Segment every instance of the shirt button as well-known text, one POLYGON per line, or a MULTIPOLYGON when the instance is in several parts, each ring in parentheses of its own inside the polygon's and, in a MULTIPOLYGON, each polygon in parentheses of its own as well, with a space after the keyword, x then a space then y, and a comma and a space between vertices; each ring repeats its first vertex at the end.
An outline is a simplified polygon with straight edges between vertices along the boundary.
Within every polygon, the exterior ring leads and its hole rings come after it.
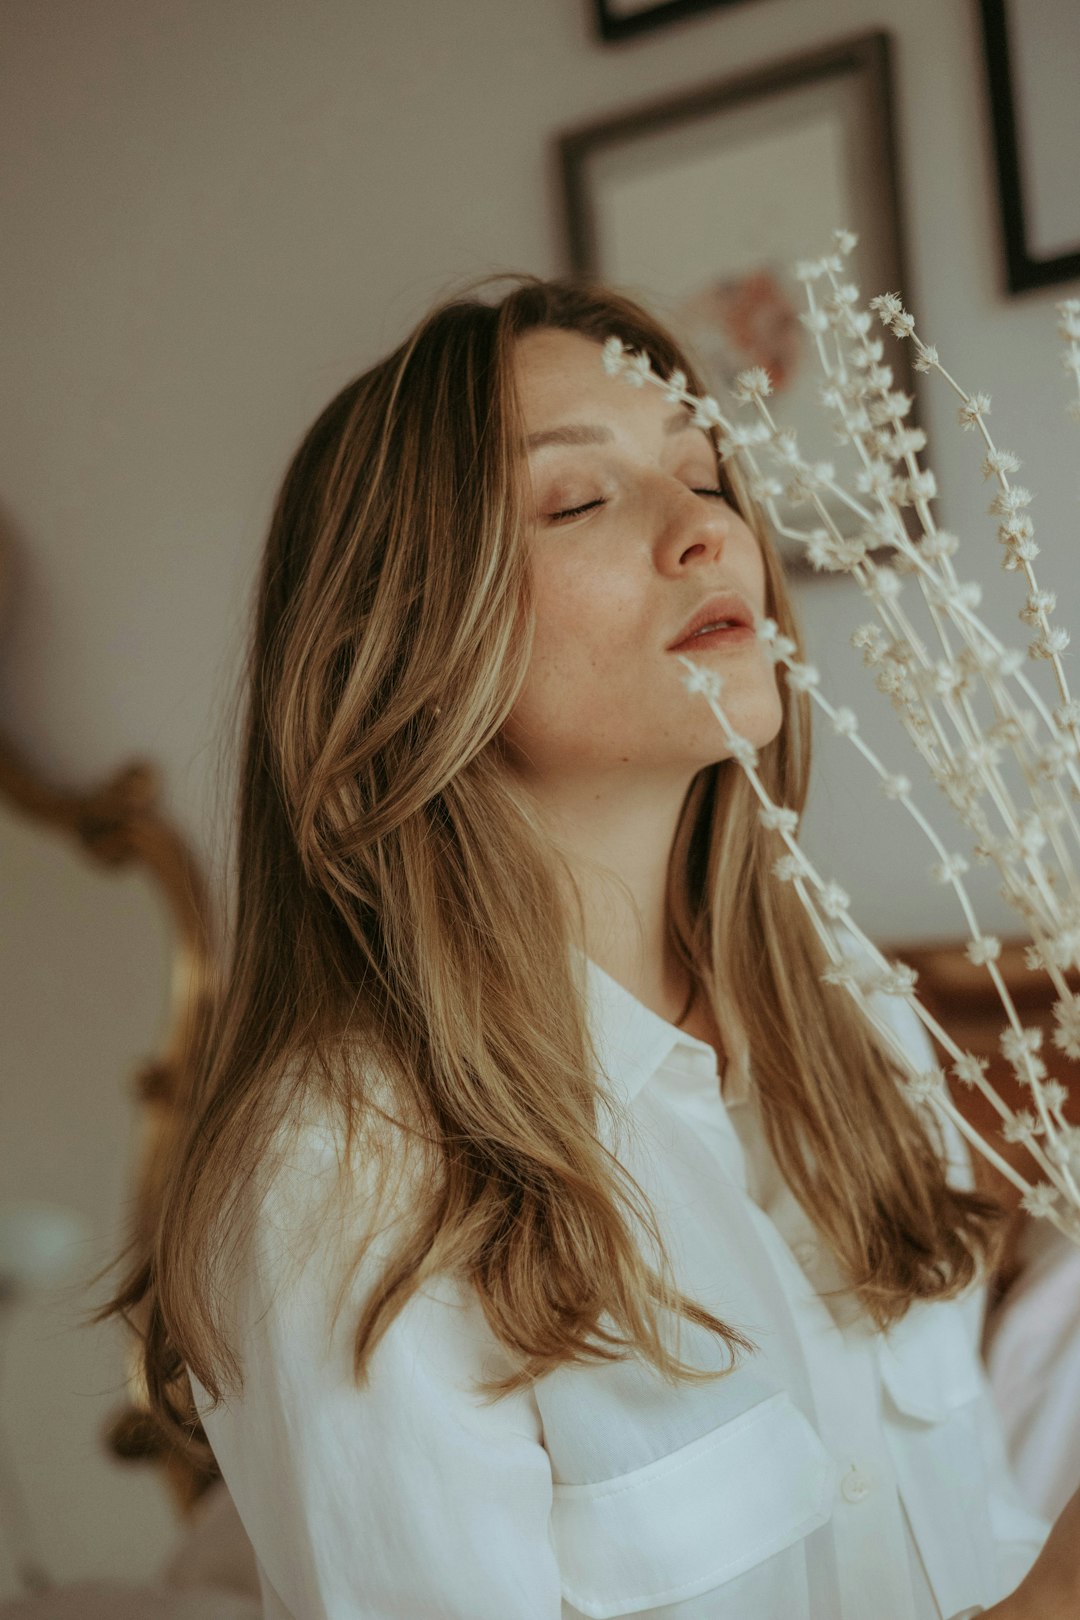
POLYGON ((792 1251, 794 1258, 800 1267, 806 1267, 814 1261, 818 1252, 818 1245, 811 1241, 802 1241, 795 1244, 792 1251))
POLYGON ((841 1483, 841 1493, 846 1501, 853 1504, 863 1501, 869 1494, 872 1488, 869 1480, 853 1465, 843 1479, 841 1483))

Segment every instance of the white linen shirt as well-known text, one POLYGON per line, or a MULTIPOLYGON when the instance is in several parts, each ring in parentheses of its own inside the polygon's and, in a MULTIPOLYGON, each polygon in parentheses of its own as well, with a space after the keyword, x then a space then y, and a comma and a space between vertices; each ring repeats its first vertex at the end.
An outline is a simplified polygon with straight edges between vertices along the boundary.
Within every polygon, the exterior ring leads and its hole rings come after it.
MULTIPOLYGON (((1049 1527, 1024 1506, 1008 1468, 999 1421, 976 1353, 984 1288, 958 1301, 916 1306, 886 1335, 845 1299, 818 1297, 842 1279, 768 1153, 751 1083, 729 1069, 722 1088, 714 1049, 653 1013, 593 962, 577 953, 604 1079, 625 1106, 626 1129, 608 1142, 651 1200, 680 1287, 757 1344, 728 1377, 699 1384, 668 1384, 643 1359, 559 1368, 513 1396, 485 1404, 471 1382, 510 1367, 473 1297, 446 1277, 410 1299, 376 1349, 367 1385, 353 1383, 350 1358, 357 1306, 393 1245, 375 1241, 331 1330, 330 1315, 339 1276, 316 1211, 318 1190, 337 1165, 331 1129, 313 1118, 296 1140, 261 1205, 253 1249, 232 1307, 245 1386, 213 1412, 197 1379, 191 1385, 207 1434, 257 1557, 265 1620, 612 1620, 968 1620, 1013 1590, 1033 1563, 1049 1527)), ((729 1359, 712 1335, 681 1321, 678 1349, 683 1359, 718 1369, 729 1359)), ((967 1147, 956 1132, 952 1174, 971 1183, 967 1147)), ((912 1042, 926 1040, 908 1013, 912 1042)))

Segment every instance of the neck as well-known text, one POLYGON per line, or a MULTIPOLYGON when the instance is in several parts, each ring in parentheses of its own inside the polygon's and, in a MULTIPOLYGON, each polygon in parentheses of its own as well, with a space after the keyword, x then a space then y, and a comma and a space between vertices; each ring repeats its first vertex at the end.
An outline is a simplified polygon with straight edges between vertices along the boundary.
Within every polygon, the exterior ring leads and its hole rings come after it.
POLYGON ((674 1024, 689 1016, 695 986, 671 945, 667 923, 667 886, 670 851, 688 788, 687 782, 649 783, 633 788, 617 778, 599 786, 595 778, 578 783, 561 778, 556 785, 546 784, 540 812, 567 869, 569 909, 575 933, 579 926, 575 897, 581 901, 579 945, 591 959, 646 1006, 674 1024))

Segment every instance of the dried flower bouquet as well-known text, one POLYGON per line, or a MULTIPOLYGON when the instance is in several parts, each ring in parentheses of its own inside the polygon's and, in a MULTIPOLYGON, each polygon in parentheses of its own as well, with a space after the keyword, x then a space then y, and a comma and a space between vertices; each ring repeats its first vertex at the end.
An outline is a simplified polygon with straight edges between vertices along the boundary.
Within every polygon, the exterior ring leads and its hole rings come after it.
MULTIPOLYGON (((837 440, 854 450, 856 471, 846 488, 831 463, 805 461, 793 433, 779 428, 766 402, 772 388, 767 371, 756 367, 738 376, 733 392, 743 408, 730 418, 712 397, 691 395, 681 372, 660 378, 648 360, 613 336, 603 345, 604 370, 636 386, 658 385, 669 400, 693 407, 695 423, 716 429, 722 458, 736 458, 748 489, 779 535, 802 542, 815 568, 850 573, 863 589, 876 615, 852 637, 949 806, 968 830, 973 858, 997 868, 1003 896, 1028 935, 1027 966, 1050 975, 1056 997, 1054 1043, 1068 1057, 1080 1058, 1080 1000, 1064 977, 1080 960, 1080 702, 1071 696, 1062 659, 1070 636, 1050 621, 1056 598, 1037 584, 1030 491, 1009 481, 1021 463, 995 445, 986 427, 990 398, 966 392, 941 364, 936 347, 923 343, 896 293, 874 297, 867 311, 844 269, 857 238, 841 229, 830 255, 795 267, 809 303, 802 320, 813 336, 823 376, 819 397, 833 419, 837 440), (1025 653, 1002 644, 978 615, 981 587, 956 573, 957 536, 939 528, 929 505, 936 493, 934 474, 917 462, 927 436, 904 423, 914 401, 895 387, 871 310, 894 334, 914 344, 916 370, 936 373, 959 398, 958 421, 984 441, 983 476, 996 485, 988 511, 997 518, 1003 568, 1022 575, 1028 593, 1019 618, 1033 633, 1025 653), (813 528, 794 529, 779 510, 779 499, 813 509, 813 528), (1028 657, 1049 667, 1055 691, 1048 702, 1025 670, 1028 657), (840 507, 854 515, 856 533, 842 533, 833 514, 840 507), (903 509, 913 509, 919 531, 913 539, 903 509)), ((757 637, 790 686, 805 692, 878 776, 881 790, 911 814, 933 849, 932 877, 952 889, 968 930, 967 956, 989 974, 1004 1009, 1001 1051, 1030 1096, 1032 1106, 1012 1111, 986 1079, 987 1062, 964 1050, 918 999, 914 969, 888 960, 855 923, 845 890, 820 873, 797 841, 796 811, 772 802, 758 774, 756 748, 733 728, 723 708, 721 674, 681 654, 687 690, 705 697, 760 802, 760 818, 783 846, 773 870, 798 891, 829 958, 823 978, 854 996, 906 1073, 914 1102, 939 1109, 1020 1192, 1022 1205, 1080 1243, 1080 1130, 1065 1119, 1066 1087, 1049 1073, 1040 1028, 1024 1027, 998 964, 1002 941, 980 928, 965 878, 969 861, 940 836, 915 801, 909 777, 889 771, 861 733, 852 709, 834 705, 820 689, 819 674, 767 617, 756 624, 757 637), (1028 1181, 959 1113, 940 1068, 920 1072, 872 1000, 878 991, 903 997, 946 1052, 957 1079, 982 1091, 1000 1116, 1002 1141, 1024 1144, 1039 1175, 1028 1181)), ((1080 299, 1058 304, 1065 365, 1080 387, 1080 299)), ((1067 409, 1080 422, 1080 399, 1067 409)))

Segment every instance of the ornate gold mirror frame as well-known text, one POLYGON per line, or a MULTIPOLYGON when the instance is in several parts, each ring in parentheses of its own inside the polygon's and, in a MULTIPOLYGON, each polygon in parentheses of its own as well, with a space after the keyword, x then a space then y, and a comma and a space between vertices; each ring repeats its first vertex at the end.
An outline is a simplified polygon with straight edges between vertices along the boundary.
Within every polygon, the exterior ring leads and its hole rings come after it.
MULTIPOLYGON (((42 781, 8 740, 0 734, 0 797, 13 811, 74 841, 91 860, 108 867, 141 866, 164 898, 175 929, 167 1034, 162 1050, 139 1066, 131 1081, 139 1122, 134 1171, 134 1221, 137 1234, 147 1235, 156 1221, 165 1165, 182 1120, 185 1099, 189 1094, 190 1056, 197 1033, 209 1012, 214 954, 208 887, 194 853, 160 808, 160 774, 152 764, 138 760, 119 769, 100 786, 85 792, 65 791, 42 781)), ((219 1473, 210 1458, 203 1465, 195 1454, 182 1454, 160 1432, 142 1399, 133 1341, 128 1401, 109 1421, 104 1438, 109 1452, 119 1459, 154 1462, 163 1468, 171 1494, 182 1514, 188 1510, 219 1473)))

